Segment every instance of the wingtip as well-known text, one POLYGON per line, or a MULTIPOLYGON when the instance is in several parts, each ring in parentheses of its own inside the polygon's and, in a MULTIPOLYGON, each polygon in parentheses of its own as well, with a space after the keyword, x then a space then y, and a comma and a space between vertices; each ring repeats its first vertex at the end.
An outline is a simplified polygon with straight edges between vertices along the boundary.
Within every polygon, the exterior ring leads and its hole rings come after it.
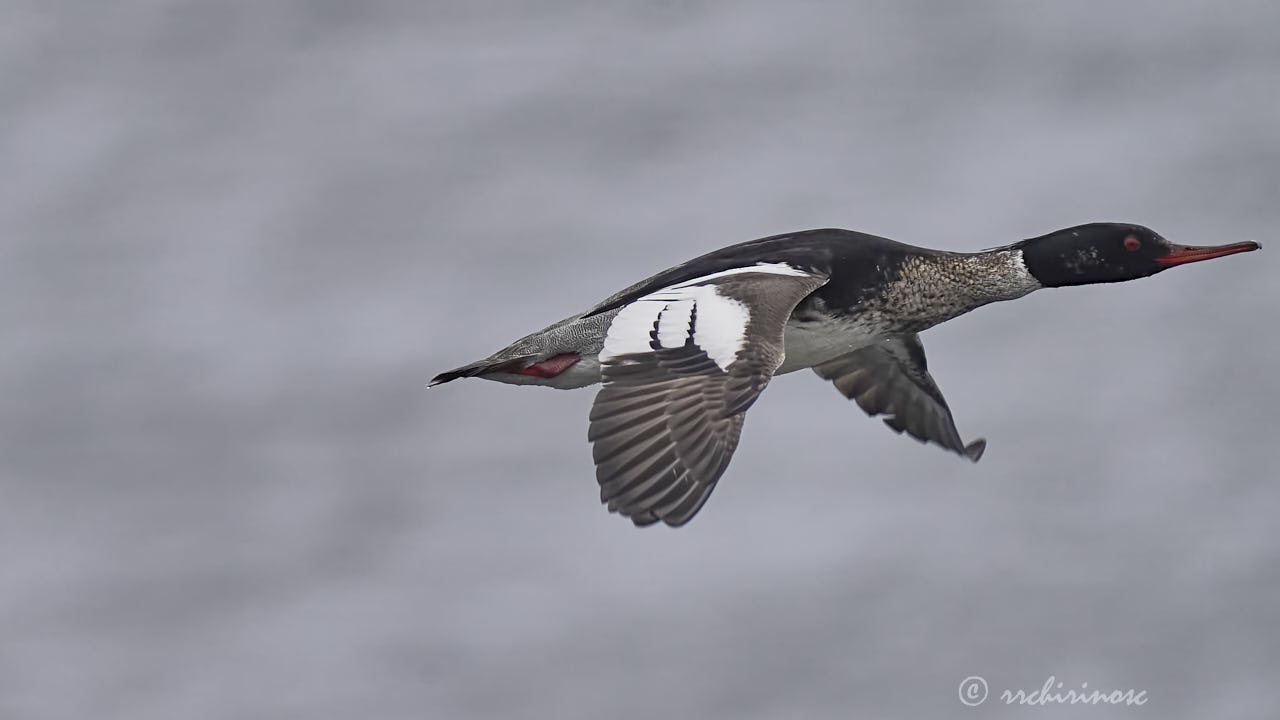
POLYGON ((982 456, 986 448, 986 440, 983 438, 979 438, 966 446, 963 453, 974 463, 978 462, 982 456))
POLYGON ((651 513, 637 513, 628 517, 636 528, 640 528, 651 527, 657 524, 659 520, 657 516, 651 513))

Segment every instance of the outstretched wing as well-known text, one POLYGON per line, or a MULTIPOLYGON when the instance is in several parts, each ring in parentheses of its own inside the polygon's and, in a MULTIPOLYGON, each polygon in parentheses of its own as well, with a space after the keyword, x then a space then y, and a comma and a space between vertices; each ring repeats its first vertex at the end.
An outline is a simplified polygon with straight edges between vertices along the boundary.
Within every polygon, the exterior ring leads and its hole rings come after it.
POLYGON ((737 268, 700 277, 644 295, 623 307, 609 326, 600 357, 603 383, 590 414, 589 435, 603 502, 640 526, 662 521, 671 526, 683 525, 698 512, 727 466, 737 444, 745 412, 762 391, 783 359, 783 327, 797 303, 827 280, 826 276, 778 262, 737 268))
POLYGON ((887 414, 884 423, 900 434, 904 431, 923 442, 932 442, 967 457, 976 463, 985 449, 986 440, 980 439, 966 445, 961 439, 946 401, 928 371, 923 347, 917 335, 913 333, 890 338, 873 345, 864 347, 814 367, 818 375, 833 382, 840 392, 857 403, 869 415, 887 414))

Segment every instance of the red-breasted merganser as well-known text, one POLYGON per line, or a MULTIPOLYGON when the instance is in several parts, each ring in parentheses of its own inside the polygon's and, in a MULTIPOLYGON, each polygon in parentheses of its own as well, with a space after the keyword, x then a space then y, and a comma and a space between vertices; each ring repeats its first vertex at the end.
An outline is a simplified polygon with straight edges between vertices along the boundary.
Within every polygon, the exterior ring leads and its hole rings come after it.
POLYGON ((1093 222, 978 253, 956 253, 916 247, 852 230, 822 229, 778 235, 730 246, 668 269, 480 360, 435 376, 430 387, 465 376, 570 389, 603 382, 591 409, 589 433, 602 502, 641 526, 661 521, 673 527, 689 522, 707 500, 735 451, 745 413, 774 375, 811 367, 870 415, 884 415, 888 427, 978 461, 986 440, 963 443, 944 397, 929 374, 918 332, 991 302, 1018 298, 1040 288, 1124 281, 1150 276, 1169 267, 1260 249, 1254 241, 1208 247, 1176 246, 1143 225, 1093 222))

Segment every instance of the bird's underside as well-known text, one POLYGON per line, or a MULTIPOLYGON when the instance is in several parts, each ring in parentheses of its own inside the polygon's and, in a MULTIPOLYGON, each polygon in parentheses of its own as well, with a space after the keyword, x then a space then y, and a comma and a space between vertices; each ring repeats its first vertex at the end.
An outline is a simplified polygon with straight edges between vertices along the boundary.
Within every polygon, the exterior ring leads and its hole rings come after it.
MULTIPOLYGON (((603 504, 643 527, 660 521, 673 527, 685 524, 700 510, 727 467, 738 442, 744 416, 783 361, 784 328, 797 304, 827 281, 826 275, 781 264, 763 264, 711 274, 652 291, 608 312, 594 343, 588 341, 583 352, 546 351, 531 356, 491 359, 437 376, 433 384, 468 375, 519 383, 555 384, 559 377, 597 372, 602 386, 592 407, 588 434, 603 504)), ((889 428, 977 460, 985 448, 985 440, 963 443, 944 398, 929 374, 921 341, 914 333, 894 335, 814 365, 813 369, 871 416, 883 415, 889 428)), ((590 313, 560 323, 521 342, 559 332, 579 332, 573 325, 596 322, 590 313)), ((575 379, 561 387, 584 386, 588 381, 575 379)))

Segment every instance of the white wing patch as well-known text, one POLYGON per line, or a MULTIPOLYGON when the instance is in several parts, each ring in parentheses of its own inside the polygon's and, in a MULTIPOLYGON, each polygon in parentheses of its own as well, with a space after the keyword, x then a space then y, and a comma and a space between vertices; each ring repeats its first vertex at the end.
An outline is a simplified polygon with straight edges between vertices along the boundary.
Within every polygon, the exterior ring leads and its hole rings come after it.
POLYGON ((758 263, 757 265, 740 267, 718 272, 703 276, 671 286, 669 289, 701 284, 711 280, 733 275, 753 273, 759 273, 798 276, 807 276, 811 274, 784 263, 758 263))
POLYGON ((696 302, 696 318, 693 337, 694 344, 701 348, 721 369, 727 371, 743 347, 746 329, 750 319, 750 312, 745 304, 733 298, 720 295, 714 287, 698 287, 707 297, 696 302))
POLYGON ((708 281, 739 274, 758 273, 803 276, 808 274, 780 262, 732 269, 697 278, 656 291, 640 298, 622 308, 609 326, 599 358, 602 363, 621 355, 649 353, 654 350, 655 336, 658 347, 675 348, 684 346, 690 339, 723 370, 727 370, 744 346, 751 312, 746 304, 720 293, 714 284, 708 285, 708 281))
POLYGON ((604 362, 621 355, 644 353, 652 352, 651 333, 665 304, 643 298, 623 307, 609 325, 603 346, 598 356, 600 361, 604 362))
POLYGON ((660 346, 666 348, 680 347, 684 345, 689 334, 695 303, 694 299, 685 299, 668 303, 659 311, 658 322, 658 341, 660 346))

